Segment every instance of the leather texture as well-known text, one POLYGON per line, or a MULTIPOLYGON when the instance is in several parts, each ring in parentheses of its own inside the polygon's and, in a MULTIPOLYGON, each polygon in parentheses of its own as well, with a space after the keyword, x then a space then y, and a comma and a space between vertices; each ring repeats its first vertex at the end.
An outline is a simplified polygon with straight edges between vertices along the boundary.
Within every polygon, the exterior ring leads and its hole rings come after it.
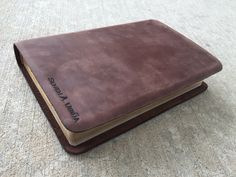
POLYGON ((184 94, 179 96, 174 99, 167 102, 151 110, 150 110, 145 113, 140 115, 133 119, 132 119, 125 123, 120 125, 89 140, 79 145, 75 146, 70 145, 68 141, 64 135, 53 115, 47 105, 45 101, 26 70, 23 66, 21 62, 18 60, 19 58, 19 54, 16 48, 14 46, 16 57, 17 55, 17 60, 20 68, 26 79, 29 85, 40 105, 51 126, 53 129, 59 140, 59 141, 66 152, 73 154, 80 154, 86 152, 91 149, 129 130, 160 114, 177 105, 192 98, 193 97, 203 92, 208 88, 207 84, 203 82, 202 85, 184 94))
POLYGON ((170 93, 204 79, 221 70, 223 65, 213 56, 193 42, 169 27, 156 20, 148 20, 139 22, 73 33, 40 38, 23 41, 14 44, 16 56, 19 62, 19 55, 22 55, 25 61, 32 71, 57 112, 62 122, 67 129, 74 132, 80 132, 100 125, 133 111, 158 99, 170 93), (54 87, 49 82, 48 77, 53 78, 62 95, 67 97, 72 108, 70 109, 66 108, 54 87), (79 119, 75 121, 72 116, 71 109, 75 112, 79 113, 79 119))

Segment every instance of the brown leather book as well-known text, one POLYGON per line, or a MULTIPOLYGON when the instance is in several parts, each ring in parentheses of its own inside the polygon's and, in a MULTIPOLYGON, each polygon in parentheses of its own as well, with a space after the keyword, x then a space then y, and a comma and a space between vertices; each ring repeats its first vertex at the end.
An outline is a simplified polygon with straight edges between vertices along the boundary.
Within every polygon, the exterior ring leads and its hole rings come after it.
POLYGON ((202 80, 223 69, 221 63, 213 56, 199 46, 169 27, 156 20, 138 22, 90 30, 22 41, 14 44, 14 49, 17 61, 32 90, 62 145, 68 153, 82 153, 132 128, 182 102, 187 100, 206 90, 207 86, 202 80))

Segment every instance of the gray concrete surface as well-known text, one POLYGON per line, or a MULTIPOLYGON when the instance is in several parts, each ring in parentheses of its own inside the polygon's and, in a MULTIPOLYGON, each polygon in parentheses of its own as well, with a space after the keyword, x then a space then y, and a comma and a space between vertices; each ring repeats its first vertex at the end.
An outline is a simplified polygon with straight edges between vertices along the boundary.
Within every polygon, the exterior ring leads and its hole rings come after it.
POLYGON ((4 177, 15 176, 76 176, 96 177, 104 176, 138 176, 142 177, 147 176, 153 177, 158 176, 236 176, 236 53, 236 0, 217 1, 213 0, 186 1, 156 0, 149 1, 145 0, 116 1, 108 0, 88 0, 84 1, 68 0, 26 0, 22 1, 12 0, 0 0, 0 7, 0 149, 0 176, 4 177), (206 80, 209 85, 208 91, 195 98, 120 136, 84 154, 77 156, 67 154, 61 147, 51 128, 16 64, 12 48, 12 44, 17 41, 30 38, 82 30, 105 26, 141 20, 150 18, 162 21, 187 36, 219 58, 225 67, 222 72, 206 80))

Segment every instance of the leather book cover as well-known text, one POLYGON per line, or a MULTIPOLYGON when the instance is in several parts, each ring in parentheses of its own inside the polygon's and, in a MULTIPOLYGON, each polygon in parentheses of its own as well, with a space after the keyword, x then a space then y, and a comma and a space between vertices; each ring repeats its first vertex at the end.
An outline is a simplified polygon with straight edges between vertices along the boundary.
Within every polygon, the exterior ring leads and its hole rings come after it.
POLYGON ((203 80, 222 69, 222 65, 215 57, 187 38, 160 22, 155 20, 144 21, 84 31, 32 39, 18 42, 13 45, 17 61, 22 71, 61 143, 67 152, 74 153, 84 152, 134 127, 168 109, 204 91, 207 87, 203 80))

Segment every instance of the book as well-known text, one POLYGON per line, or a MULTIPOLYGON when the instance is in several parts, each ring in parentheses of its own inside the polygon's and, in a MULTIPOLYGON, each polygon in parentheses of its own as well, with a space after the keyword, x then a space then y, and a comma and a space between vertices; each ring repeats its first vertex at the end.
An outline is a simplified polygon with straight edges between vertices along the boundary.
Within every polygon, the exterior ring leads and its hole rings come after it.
POLYGON ((143 21, 107 27, 83 31, 38 38, 21 41, 14 44, 15 57, 20 68, 57 136, 61 144, 67 152, 77 154, 84 152, 133 128, 167 110, 201 93, 207 89, 207 85, 203 80, 214 74, 222 69, 222 65, 218 59, 189 39, 157 20, 146 20, 143 21))

